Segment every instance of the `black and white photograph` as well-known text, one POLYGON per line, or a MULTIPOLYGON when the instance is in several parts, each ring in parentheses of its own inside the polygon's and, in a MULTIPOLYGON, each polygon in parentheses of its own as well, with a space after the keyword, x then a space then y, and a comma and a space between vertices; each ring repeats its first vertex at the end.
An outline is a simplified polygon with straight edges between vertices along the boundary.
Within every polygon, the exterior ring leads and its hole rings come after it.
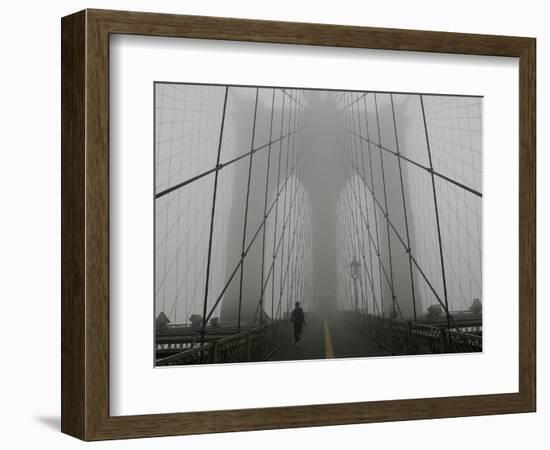
POLYGON ((483 323, 482 236, 483 163, 483 100, 481 96, 369 91, 325 90, 290 87, 248 86, 155 82, 154 89, 154 245, 155 366, 309 360, 482 352, 483 323))

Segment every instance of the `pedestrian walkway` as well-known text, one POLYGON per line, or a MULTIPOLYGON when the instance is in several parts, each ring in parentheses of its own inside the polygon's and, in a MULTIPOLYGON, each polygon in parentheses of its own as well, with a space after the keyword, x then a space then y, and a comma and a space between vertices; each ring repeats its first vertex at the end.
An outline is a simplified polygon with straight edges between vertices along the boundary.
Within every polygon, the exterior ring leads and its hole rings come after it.
POLYGON ((275 361, 296 360, 325 359, 330 358, 382 356, 391 354, 363 335, 340 317, 328 318, 306 315, 306 324, 303 328, 302 338, 299 344, 295 345, 292 338, 270 359, 275 361))

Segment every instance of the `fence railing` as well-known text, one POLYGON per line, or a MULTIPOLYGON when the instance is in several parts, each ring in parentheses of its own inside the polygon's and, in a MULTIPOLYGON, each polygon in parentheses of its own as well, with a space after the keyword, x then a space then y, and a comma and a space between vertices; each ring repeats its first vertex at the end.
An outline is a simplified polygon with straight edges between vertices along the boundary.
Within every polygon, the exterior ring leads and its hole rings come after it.
POLYGON ((155 335, 155 350, 157 359, 173 355, 194 348, 203 344, 213 342, 226 337, 235 335, 238 332, 236 327, 207 326, 203 335, 200 326, 181 325, 170 326, 157 328, 155 335))
POLYGON ((278 320, 264 325, 260 327, 254 328, 201 345, 196 346, 190 349, 165 357, 156 359, 156 366, 204 364, 261 361, 267 360, 286 342, 290 335, 290 322, 286 320, 278 320))
POLYGON ((477 352, 482 352, 482 336, 475 334, 441 328, 410 321, 398 320, 369 315, 362 313, 344 312, 349 323, 365 335, 393 354, 398 355, 477 352))

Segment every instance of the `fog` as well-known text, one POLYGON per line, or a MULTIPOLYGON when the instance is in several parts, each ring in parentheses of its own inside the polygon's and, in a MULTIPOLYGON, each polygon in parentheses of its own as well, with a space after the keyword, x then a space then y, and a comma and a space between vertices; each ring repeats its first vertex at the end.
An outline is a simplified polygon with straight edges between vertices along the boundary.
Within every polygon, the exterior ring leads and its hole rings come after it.
POLYGON ((239 87, 157 84, 155 135, 155 314, 162 312, 174 323, 187 323, 193 315, 217 317, 225 324, 251 325, 284 316, 297 300, 308 310, 328 315, 339 309, 358 309, 374 314, 412 319, 424 315, 430 305, 438 304, 450 312, 467 310, 475 299, 482 300, 481 281, 481 98, 239 87), (353 260, 358 263, 358 278, 351 276, 353 260))

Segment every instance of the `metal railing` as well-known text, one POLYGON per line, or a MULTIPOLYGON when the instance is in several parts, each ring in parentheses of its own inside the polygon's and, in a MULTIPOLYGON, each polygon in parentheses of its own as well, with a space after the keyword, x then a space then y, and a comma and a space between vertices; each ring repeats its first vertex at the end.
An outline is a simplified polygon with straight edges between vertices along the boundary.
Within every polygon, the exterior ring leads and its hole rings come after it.
POLYGON ((206 327, 203 335, 201 325, 182 324, 170 325, 155 329, 155 350, 157 359, 192 349, 203 344, 210 343, 237 334, 237 330, 236 326, 210 326, 206 327))
POLYGON ((156 366, 163 366, 241 362, 264 361, 270 359, 272 355, 280 349, 290 336, 290 322, 286 320, 278 320, 256 328, 252 328, 233 335, 229 336, 165 357, 156 359, 156 366))
POLYGON ((348 322, 362 333, 393 354, 398 355, 431 354, 477 352, 482 352, 482 336, 418 323, 411 321, 399 320, 352 312, 343 312, 348 322))

